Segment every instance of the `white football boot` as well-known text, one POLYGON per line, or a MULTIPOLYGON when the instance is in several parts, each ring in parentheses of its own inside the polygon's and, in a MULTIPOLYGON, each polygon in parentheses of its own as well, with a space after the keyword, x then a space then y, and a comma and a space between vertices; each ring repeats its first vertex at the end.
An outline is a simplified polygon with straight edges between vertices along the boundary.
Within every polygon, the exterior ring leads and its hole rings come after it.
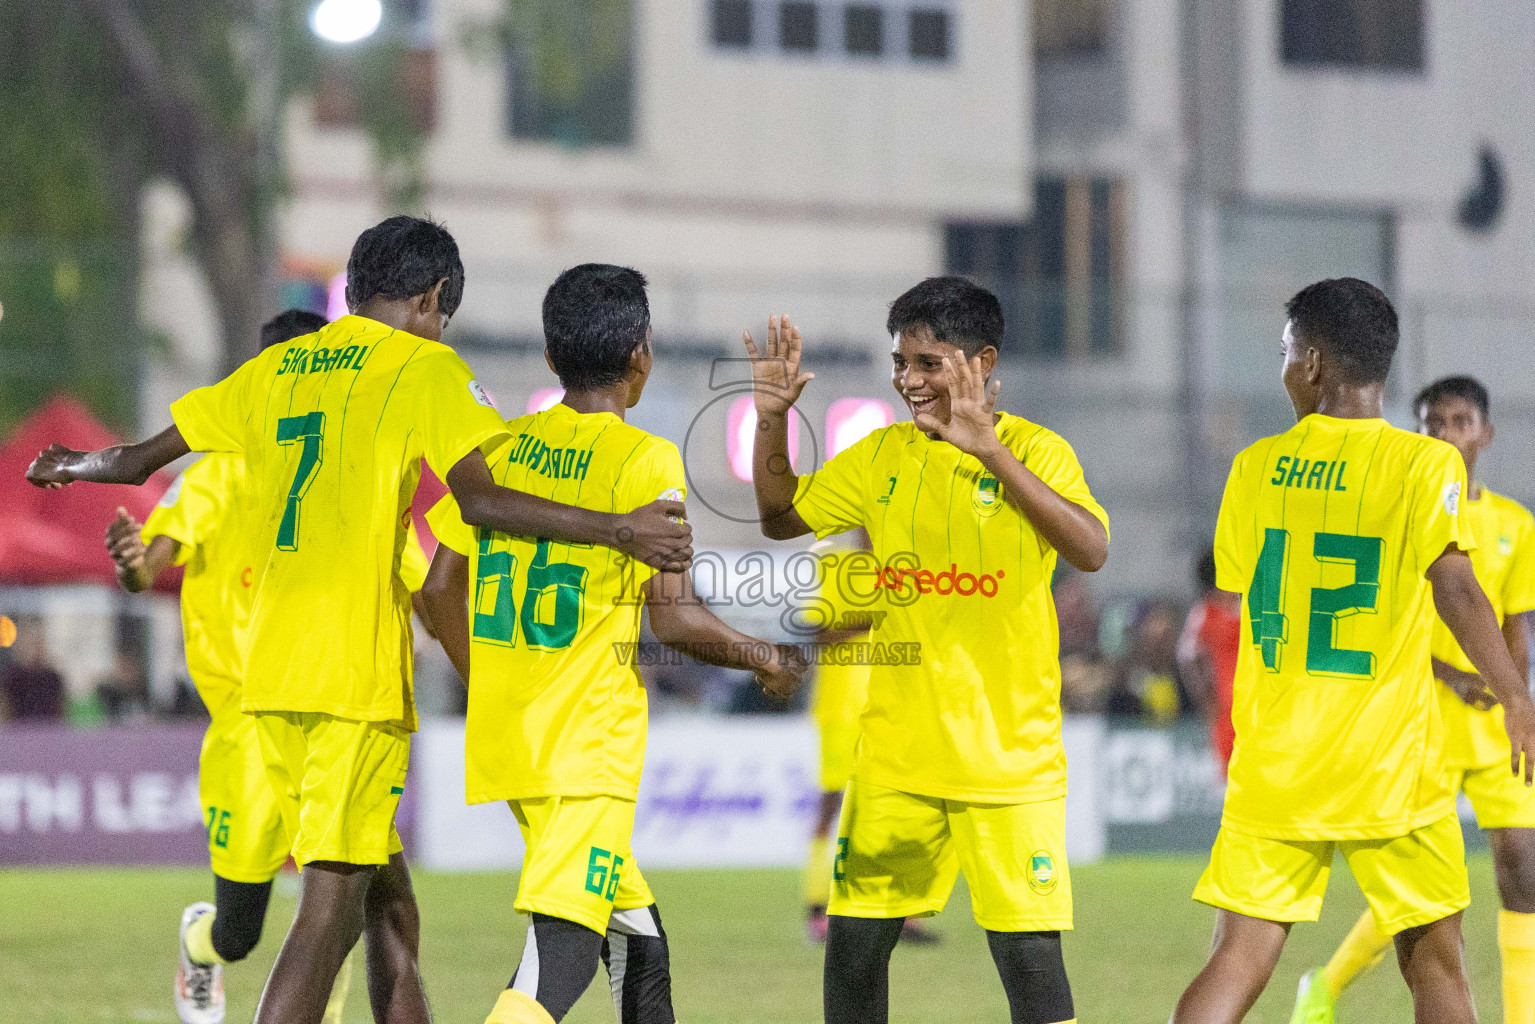
POLYGON ((190 958, 186 944, 186 935, 190 926, 201 916, 215 911, 215 906, 206 902, 197 902, 184 909, 180 924, 179 959, 174 991, 176 1012, 182 1024, 222 1024, 225 1017, 226 1000, 222 979, 222 964, 199 964, 190 958))

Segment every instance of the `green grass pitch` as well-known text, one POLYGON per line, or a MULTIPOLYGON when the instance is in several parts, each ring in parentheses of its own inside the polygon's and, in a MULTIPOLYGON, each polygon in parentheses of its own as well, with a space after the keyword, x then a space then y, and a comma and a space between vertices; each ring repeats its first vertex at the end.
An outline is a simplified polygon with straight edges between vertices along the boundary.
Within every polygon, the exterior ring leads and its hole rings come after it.
MULTIPOLYGON (((177 921, 185 903, 212 896, 208 874, 193 870, 0 870, 0 1020, 10 1024, 175 1024, 170 998, 177 921)), ((684 1024, 820 1022, 820 951, 803 940, 796 873, 788 871, 657 871, 650 875, 673 945, 676 1009, 684 1024)), ((1213 914, 1187 898, 1203 863, 1193 858, 1115 859, 1073 871, 1077 930, 1066 938, 1066 957, 1082 1022, 1164 1022, 1182 988, 1203 963, 1213 914)), ((424 922, 422 967, 437 1020, 443 1024, 480 1024, 519 960, 527 923, 512 911, 516 875, 419 875, 415 882, 424 922)), ((934 923, 946 940, 935 948, 898 948, 891 967, 893 1022, 1006 1021, 1006 1003, 962 885, 934 923)), ((1274 981, 1248 1020, 1285 1024, 1299 973, 1326 957, 1363 907, 1362 897, 1339 860, 1321 923, 1296 926, 1274 981)), ((1474 904, 1466 918, 1467 957, 1482 1019, 1500 1020, 1495 898, 1489 860, 1479 855, 1471 859, 1474 904)), ((261 945, 248 962, 226 970, 230 1024, 250 1022, 265 977, 294 909, 292 894, 275 896, 261 945)), ((1341 1021, 1409 1021, 1412 1014, 1405 986, 1389 960, 1355 985, 1339 1007, 1341 1021)), ((593 986, 566 1019, 574 1024, 610 1023, 614 1016, 601 969, 593 986)), ((346 1015, 348 1024, 371 1021, 360 973, 346 1015)))

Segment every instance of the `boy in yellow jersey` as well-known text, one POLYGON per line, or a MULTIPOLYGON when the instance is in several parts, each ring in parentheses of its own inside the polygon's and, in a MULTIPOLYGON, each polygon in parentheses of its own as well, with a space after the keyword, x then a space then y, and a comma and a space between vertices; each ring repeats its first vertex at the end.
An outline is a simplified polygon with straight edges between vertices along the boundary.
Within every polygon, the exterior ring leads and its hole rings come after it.
POLYGON ((243 454, 249 481, 248 518, 257 565, 242 709, 255 717, 265 763, 302 876, 301 904, 261 999, 256 1024, 319 1021, 338 970, 360 934, 367 934, 369 986, 376 1017, 403 1024, 429 1020, 418 968, 419 919, 393 817, 403 788, 415 715, 410 672, 409 600, 398 570, 407 537, 406 511, 424 459, 457 496, 466 521, 516 534, 617 546, 644 561, 687 562, 691 539, 677 502, 662 502, 619 516, 564 506, 494 485, 482 451, 502 443, 507 430, 461 359, 439 340, 462 295, 464 274, 456 243, 442 226, 412 217, 392 217, 360 235, 349 259, 347 297, 352 312, 316 334, 265 350, 218 385, 192 392, 172 405, 173 426, 146 442, 88 453, 50 445, 28 469, 29 480, 53 488, 76 480, 135 483, 192 449, 243 454))
MULTIPOLYGON (((713 664, 755 670, 765 689, 789 696, 806 665, 797 648, 761 642, 726 627, 693 596, 686 574, 654 573, 609 549, 468 527, 450 494, 428 516, 439 541, 425 595, 428 612, 450 656, 469 685, 466 737, 467 799, 472 803, 507 800, 527 843, 515 909, 532 917, 520 967, 486 1019, 491 1024, 541 1024, 561 1020, 590 984, 600 959, 607 967, 620 1024, 673 1024, 668 948, 659 913, 630 848, 646 736, 647 701, 634 656, 644 601, 657 639, 713 664)), ((643 276, 629 268, 589 263, 566 271, 550 287, 542 304, 547 360, 566 390, 560 405, 507 423, 512 438, 490 455, 494 477, 504 485, 580 507, 617 511, 640 506, 665 493, 681 497, 686 481, 676 445, 624 423, 625 412, 638 402, 652 366, 649 312, 643 276)))
POLYGON ((826 910, 831 894, 833 867, 831 837, 851 771, 857 744, 857 724, 867 696, 869 661, 854 657, 856 641, 866 638, 874 621, 868 605, 879 593, 872 586, 874 561, 864 533, 859 531, 860 547, 839 546, 832 540, 819 541, 810 549, 818 558, 820 577, 812 605, 821 618, 821 628, 816 631, 817 664, 811 710, 819 741, 821 795, 803 877, 804 896, 807 906, 807 934, 812 942, 824 943, 828 926, 826 910), (858 561, 866 561, 864 607, 856 609, 838 586, 839 573, 852 587, 858 561))
POLYGON ((1219 588, 1244 594, 1243 640, 1234 686, 1235 747, 1220 834, 1193 897, 1219 909, 1212 954, 1173 1012, 1174 1024, 1240 1021, 1267 984, 1293 922, 1317 919, 1335 852, 1345 858, 1382 932, 1392 935, 1420 1024, 1470 1024, 1476 1019, 1461 956, 1460 912, 1470 902, 1462 839, 1444 759, 1444 726, 1431 667, 1430 644, 1435 609, 1505 708, 1513 769, 1535 770, 1535 711, 1467 555, 1478 543, 1465 510, 1465 464, 1452 445, 1393 427, 1382 418, 1382 394, 1398 338, 1396 314, 1386 296, 1364 281, 1348 278, 1313 283, 1289 300, 1283 339, 1283 381, 1299 422, 1284 434, 1262 439, 1235 458, 1214 535, 1219 588))
POLYGON ((871 535, 884 616, 869 638, 889 655, 871 669, 857 757, 841 813, 825 960, 824 1001, 827 1024, 865 1024, 888 1019, 888 962, 905 918, 937 913, 963 869, 1016 1023, 1051 1024, 1075 1019, 1058 933, 1073 926, 1064 837, 1065 758, 1060 731, 1058 635, 1049 583, 1059 554, 1083 571, 1097 571, 1108 556, 1108 517, 1091 495, 1073 450, 1059 435, 1019 417, 993 411, 997 385, 989 381, 1003 336, 1003 315, 997 297, 964 278, 927 279, 894 301, 886 325, 892 339, 893 381, 915 420, 877 430, 804 478, 794 475, 787 453, 786 416, 812 374, 800 373, 801 335, 787 320, 770 319, 765 351, 745 336, 753 367, 759 427, 754 444, 754 483, 763 533, 773 539, 832 534, 862 525, 871 535))
MULTIPOLYGON (((1446 754, 1456 788, 1468 796, 1491 847, 1501 903, 1498 933, 1503 965, 1503 1020, 1515 1024, 1535 1024, 1535 792, 1507 771, 1510 750, 1497 701, 1442 621, 1436 618, 1431 648, 1439 698, 1446 725, 1446 754)), ((1535 517, 1517 502, 1488 490, 1476 478, 1477 459, 1493 439, 1489 397, 1483 384, 1468 376, 1439 379, 1419 393, 1414 404, 1421 432, 1454 445, 1463 458, 1471 491, 1465 503, 1465 516, 1477 543, 1471 554, 1473 568, 1497 615, 1508 650, 1521 678, 1528 678, 1528 613, 1535 609, 1535 517)), ((1336 997, 1357 975, 1377 963, 1392 943, 1367 911, 1323 970, 1309 972, 1302 980, 1293 1017, 1294 1024, 1332 1024, 1336 997)))
MULTIPOLYGON (((217 1024, 225 1015, 222 966, 243 960, 259 943, 273 879, 290 852, 276 798, 266 777, 254 719, 241 713, 240 703, 251 600, 256 580, 249 525, 244 522, 246 479, 243 459, 233 454, 209 454, 178 476, 143 526, 121 509, 107 531, 107 545, 121 585, 130 592, 147 591, 170 565, 186 565, 181 600, 187 667, 212 719, 200 750, 199 783, 215 885, 215 903, 195 902, 183 912, 174 992, 177 1015, 184 1024, 217 1024)), ((261 349, 321 330, 327 321, 317 314, 291 308, 262 326, 261 349)), ((418 546, 408 545, 401 572, 414 592, 424 580, 426 561, 418 546)), ((339 1023, 349 979, 343 970, 327 1007, 326 1024, 339 1023)))

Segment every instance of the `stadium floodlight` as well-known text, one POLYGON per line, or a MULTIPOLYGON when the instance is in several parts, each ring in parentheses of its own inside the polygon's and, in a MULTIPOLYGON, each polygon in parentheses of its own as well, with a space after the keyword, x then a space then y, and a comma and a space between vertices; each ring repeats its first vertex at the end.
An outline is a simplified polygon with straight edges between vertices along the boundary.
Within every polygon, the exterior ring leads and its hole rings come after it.
POLYGON ((379 26, 382 18, 382 6, 379 0, 323 0, 310 12, 310 25, 315 34, 326 41, 338 44, 351 44, 362 40, 373 34, 379 26))

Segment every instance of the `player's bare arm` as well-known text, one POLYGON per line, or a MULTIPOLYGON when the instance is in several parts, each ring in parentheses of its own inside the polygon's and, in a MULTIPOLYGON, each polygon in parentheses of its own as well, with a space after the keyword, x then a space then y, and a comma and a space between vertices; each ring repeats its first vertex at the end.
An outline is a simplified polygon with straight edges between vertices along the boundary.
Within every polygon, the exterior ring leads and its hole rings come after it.
POLYGON ((41 452, 28 468, 26 478, 35 486, 56 489, 76 481, 119 484, 141 485, 155 472, 190 451, 178 428, 173 424, 158 435, 139 443, 86 452, 71 450, 60 444, 52 444, 41 452))
POLYGON ((470 633, 468 616, 469 558, 439 542, 422 589, 418 592, 426 613, 422 618, 429 622, 435 635, 466 686, 470 679, 470 633))
MULTIPOLYGON (((1449 687, 1462 701, 1479 710, 1486 710, 1498 704, 1497 698, 1488 688, 1478 673, 1464 671, 1435 657, 1433 661, 1434 676, 1449 687)), ((1529 669, 1528 643, 1529 637, 1528 613, 1519 613, 1506 616, 1501 630, 1510 655, 1520 678, 1528 679, 1529 669)))
POLYGON ((716 617, 695 594, 689 574, 664 572, 655 575, 645 586, 651 628, 660 642, 702 662, 723 667, 752 671, 765 692, 784 700, 793 695, 809 665, 799 648, 790 644, 770 644, 735 630, 716 617), (773 655, 767 664, 760 664, 753 654, 766 646, 770 647, 773 655))
POLYGON ((1511 741, 1511 772, 1523 774, 1526 784, 1535 783, 1535 704, 1531 700, 1526 679, 1520 676, 1500 630, 1492 607, 1475 576, 1469 556, 1452 544, 1429 568, 1426 575, 1432 585, 1436 610, 1493 694, 1505 709, 1505 726, 1511 741))
POLYGON ((119 506, 116 517, 106 530, 105 542, 108 552, 115 564, 119 584, 126 590, 133 593, 145 591, 153 586, 160 573, 173 564, 180 546, 178 542, 166 535, 156 535, 147 546, 141 537, 142 525, 133 519, 124 508, 119 506))
POLYGON ((949 418, 941 422, 932 412, 916 414, 916 427, 939 437, 978 459, 1003 485, 1004 500, 1025 517, 1070 564, 1082 571, 1095 572, 1105 564, 1108 554, 1108 534, 1102 523, 1089 511, 1059 494, 1019 461, 995 433, 995 406, 1001 383, 993 379, 988 385, 980 358, 943 357, 944 371, 950 389, 949 418))
POLYGON ((767 538, 778 540, 791 539, 813 532, 792 505, 799 480, 790 463, 787 427, 790 410, 814 375, 800 371, 802 335, 785 317, 770 316, 764 344, 760 351, 749 331, 743 332, 743 340, 752 365, 754 402, 758 419, 753 448, 753 480, 762 531, 767 538))
POLYGON ((674 570, 686 569, 692 562, 691 529, 686 522, 683 503, 661 499, 628 513, 605 513, 555 502, 495 484, 482 452, 476 450, 463 457, 449 472, 445 481, 459 505, 462 520, 471 527, 487 527, 510 536, 531 537, 609 547, 622 552, 649 566, 674 570))

